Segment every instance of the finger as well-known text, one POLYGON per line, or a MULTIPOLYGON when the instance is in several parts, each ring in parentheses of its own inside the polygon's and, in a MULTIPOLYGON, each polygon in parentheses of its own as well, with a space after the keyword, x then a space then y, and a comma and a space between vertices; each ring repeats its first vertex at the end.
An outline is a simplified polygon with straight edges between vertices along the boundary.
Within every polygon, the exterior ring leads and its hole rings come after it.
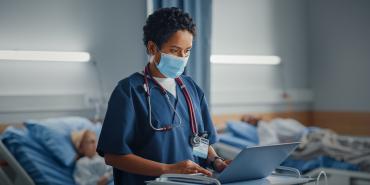
POLYGON ((225 160, 224 162, 228 165, 233 161, 231 160, 225 160))
POLYGON ((202 173, 208 176, 212 176, 212 173, 209 171, 203 168, 196 163, 193 162, 190 167, 189 165, 187 168, 188 171, 186 172, 193 173, 202 173))
POLYGON ((208 176, 212 176, 212 173, 209 171, 199 166, 198 167, 197 169, 199 173, 202 173, 208 176))
POLYGON ((193 165, 187 167, 186 169, 192 170, 196 170, 201 166, 198 166, 198 165, 194 163, 195 164, 191 164, 193 165))
POLYGON ((198 173, 198 170, 196 169, 185 169, 184 172, 185 174, 189 174, 198 173))

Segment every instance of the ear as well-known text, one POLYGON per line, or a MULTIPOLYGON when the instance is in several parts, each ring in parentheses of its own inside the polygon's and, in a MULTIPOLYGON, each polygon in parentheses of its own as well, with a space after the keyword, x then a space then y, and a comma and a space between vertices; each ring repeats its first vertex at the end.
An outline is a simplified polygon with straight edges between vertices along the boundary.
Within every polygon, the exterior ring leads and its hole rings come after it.
POLYGON ((155 54, 157 49, 155 43, 152 41, 148 41, 147 46, 147 48, 148 54, 153 55, 155 54))

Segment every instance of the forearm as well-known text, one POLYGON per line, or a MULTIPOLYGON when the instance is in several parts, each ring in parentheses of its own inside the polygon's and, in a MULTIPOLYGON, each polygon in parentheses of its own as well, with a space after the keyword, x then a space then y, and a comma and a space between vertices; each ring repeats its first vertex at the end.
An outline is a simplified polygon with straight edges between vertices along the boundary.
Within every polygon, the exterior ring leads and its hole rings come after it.
POLYGON ((133 154, 123 155, 119 155, 105 154, 104 158, 107 164, 112 166, 116 168, 127 172, 132 173, 149 176, 159 176, 166 172, 166 170, 168 165, 143 158, 139 156, 133 154))
POLYGON ((215 151, 212 146, 209 146, 208 151, 207 163, 209 164, 212 160, 213 161, 216 156, 218 156, 216 152, 215 151))
POLYGON ((219 157, 215 151, 211 146, 209 146, 207 162, 215 171, 220 172, 224 170, 231 162, 231 160, 224 160, 224 159, 219 157), (215 160, 218 159, 220 160, 215 160), (216 158, 217 157, 219 158, 216 158))

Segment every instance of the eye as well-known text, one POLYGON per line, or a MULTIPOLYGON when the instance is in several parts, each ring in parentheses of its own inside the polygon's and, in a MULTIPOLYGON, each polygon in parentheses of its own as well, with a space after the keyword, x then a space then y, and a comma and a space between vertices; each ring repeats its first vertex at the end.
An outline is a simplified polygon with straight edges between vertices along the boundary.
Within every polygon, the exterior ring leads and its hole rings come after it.
POLYGON ((186 53, 185 53, 188 57, 190 55, 191 49, 186 50, 186 53))
POLYGON ((170 52, 173 53, 177 53, 178 51, 178 49, 177 48, 174 48, 170 49, 170 52))

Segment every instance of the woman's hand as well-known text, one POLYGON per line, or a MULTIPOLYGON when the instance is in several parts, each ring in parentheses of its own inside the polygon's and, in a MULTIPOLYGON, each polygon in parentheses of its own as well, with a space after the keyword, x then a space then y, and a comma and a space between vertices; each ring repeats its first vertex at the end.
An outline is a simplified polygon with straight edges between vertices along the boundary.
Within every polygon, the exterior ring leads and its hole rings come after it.
POLYGON ((216 159, 214 162, 213 166, 215 169, 215 171, 220 172, 221 172, 233 161, 231 160, 226 160, 224 161, 220 159, 216 159))
POLYGON ((97 181, 97 185, 107 185, 108 183, 108 177, 104 176, 101 176, 98 182, 97 181))
POLYGON ((212 173, 209 171, 203 168, 196 163, 190 160, 186 160, 175 164, 169 164, 165 165, 164 173, 168 173, 185 174, 202 173, 208 176, 212 176, 212 173))

